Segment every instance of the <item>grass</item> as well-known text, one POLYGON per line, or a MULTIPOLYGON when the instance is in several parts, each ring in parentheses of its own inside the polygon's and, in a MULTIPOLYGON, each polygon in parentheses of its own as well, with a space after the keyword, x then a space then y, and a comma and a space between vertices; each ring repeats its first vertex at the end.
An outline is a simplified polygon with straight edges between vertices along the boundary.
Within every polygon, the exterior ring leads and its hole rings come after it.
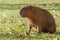
POLYGON ((59 3, 60 1, 58 0, 0 0, 0 4, 35 4, 46 3, 50 3, 55 2, 59 3))
POLYGON ((60 15, 59 14, 60 12, 55 10, 49 10, 55 18, 57 26, 57 32, 53 34, 49 34, 45 33, 37 35, 37 33, 36 35, 32 29, 32 31, 30 36, 25 35, 26 34, 23 32, 27 31, 27 23, 25 19, 26 18, 21 18, 19 14, 19 10, 12 10, 0 9, 0 40, 46 40, 59 39, 60 40, 60 28, 59 30, 60 26, 59 28, 60 24, 60 15), (24 35, 20 36, 20 34, 24 34, 24 35))
POLYGON ((55 2, 56 3, 60 3, 60 1, 58 0, 44 0, 46 1, 42 0, 0 0, 0 40, 60 40, 60 5, 53 5, 55 4, 51 5, 45 5, 47 6, 41 4, 47 3, 46 4, 55 2), (27 29, 28 27, 26 26, 28 26, 26 21, 25 18, 21 18, 19 14, 19 8, 23 6, 25 4, 40 4, 35 6, 38 6, 49 10, 50 13, 51 11, 51 13, 54 17, 56 21, 57 29, 56 27, 57 31, 58 32, 51 34, 45 33, 39 34, 39 35, 34 32, 34 30, 31 31, 30 35, 25 35, 25 31, 29 30, 27 29), (20 34, 21 34, 21 35, 20 36, 20 34), (23 34, 23 35, 22 36, 22 34, 23 34))

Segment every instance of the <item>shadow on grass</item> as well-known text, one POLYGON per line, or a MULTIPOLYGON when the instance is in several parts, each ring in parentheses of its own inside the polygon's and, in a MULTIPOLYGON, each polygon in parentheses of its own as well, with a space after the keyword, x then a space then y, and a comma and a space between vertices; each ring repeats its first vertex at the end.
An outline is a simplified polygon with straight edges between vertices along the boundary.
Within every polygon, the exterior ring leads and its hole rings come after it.
POLYGON ((28 35, 18 35, 13 38, 19 38, 21 40, 41 40, 39 39, 44 40, 51 39, 55 37, 57 37, 55 36, 59 34, 57 33, 48 34, 48 33, 36 34, 32 33, 34 34, 28 35))

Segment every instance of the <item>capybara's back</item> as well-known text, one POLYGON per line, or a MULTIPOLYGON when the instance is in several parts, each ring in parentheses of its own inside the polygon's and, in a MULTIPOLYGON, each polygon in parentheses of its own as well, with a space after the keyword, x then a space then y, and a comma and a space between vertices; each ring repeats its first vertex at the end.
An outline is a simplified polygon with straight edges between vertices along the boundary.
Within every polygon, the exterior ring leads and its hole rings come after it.
MULTIPOLYGON (((41 33, 42 32, 48 32, 52 33, 56 31, 56 27, 55 20, 51 14, 52 13, 50 13, 46 10, 41 8, 29 5, 30 6, 26 6, 24 7, 20 10, 20 14, 21 16, 26 18, 28 23, 28 26, 29 24, 32 28, 34 26, 35 27, 37 32, 41 33)), ((29 31, 30 31, 30 30, 29 29, 29 31)))

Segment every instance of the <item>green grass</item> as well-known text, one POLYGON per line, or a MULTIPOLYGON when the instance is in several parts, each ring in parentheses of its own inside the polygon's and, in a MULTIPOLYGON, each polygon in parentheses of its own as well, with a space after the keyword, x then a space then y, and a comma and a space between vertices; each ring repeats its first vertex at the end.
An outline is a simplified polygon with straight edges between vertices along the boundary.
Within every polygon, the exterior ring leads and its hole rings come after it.
POLYGON ((58 0, 0 0, 0 40, 57 40, 55 39, 60 40, 60 5, 53 5, 55 4, 51 5, 45 5, 47 6, 43 5, 41 5, 45 3, 48 4, 49 3, 50 4, 54 2, 56 3, 60 3, 60 1, 58 0), (29 36, 27 35, 25 35, 25 31, 29 30, 28 29, 28 26, 25 18, 21 18, 19 14, 19 8, 23 6, 25 4, 40 4, 35 6, 38 6, 49 10, 50 13, 51 11, 51 13, 54 17, 56 21, 57 28, 55 29, 57 29, 56 33, 51 34, 45 33, 39 34, 39 35, 34 32, 34 30, 32 30, 29 36), (24 35, 19 35, 22 34, 24 35))
POLYGON ((35 4, 46 3, 50 3, 55 2, 59 3, 60 1, 58 0, 0 0, 0 4, 35 4))
MULTIPOLYGON (((4 9, 15 10, 19 9, 23 6, 27 4, 0 4, 0 9, 4 9)), ((38 6, 42 8, 44 8, 50 10, 60 10, 60 5, 58 4, 59 5, 52 4, 54 5, 50 4, 44 4, 46 5, 42 4, 31 4, 37 6, 38 6)))
POLYGON ((60 14, 59 16, 60 11, 50 10, 49 10, 55 18, 57 27, 57 32, 53 34, 43 33, 44 34, 39 34, 39 35, 34 33, 33 29, 30 36, 25 35, 25 33, 23 32, 27 31, 27 23, 25 19, 26 18, 21 18, 19 14, 19 10, 12 10, 0 9, 0 40, 46 40, 59 39, 60 40, 60 28, 59 30, 60 26, 60 14), (21 37, 20 34, 24 34, 24 36, 22 35, 21 37))

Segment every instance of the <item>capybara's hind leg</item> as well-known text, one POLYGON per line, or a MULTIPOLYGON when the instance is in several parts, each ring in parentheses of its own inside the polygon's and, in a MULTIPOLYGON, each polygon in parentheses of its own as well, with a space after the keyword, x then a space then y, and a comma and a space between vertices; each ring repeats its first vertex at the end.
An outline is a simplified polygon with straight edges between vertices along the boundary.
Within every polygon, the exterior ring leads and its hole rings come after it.
POLYGON ((52 27, 48 29, 48 33, 55 33, 56 32, 56 28, 54 27, 52 27))
POLYGON ((41 27, 37 26, 37 33, 39 34, 43 32, 40 30, 42 30, 41 27))

